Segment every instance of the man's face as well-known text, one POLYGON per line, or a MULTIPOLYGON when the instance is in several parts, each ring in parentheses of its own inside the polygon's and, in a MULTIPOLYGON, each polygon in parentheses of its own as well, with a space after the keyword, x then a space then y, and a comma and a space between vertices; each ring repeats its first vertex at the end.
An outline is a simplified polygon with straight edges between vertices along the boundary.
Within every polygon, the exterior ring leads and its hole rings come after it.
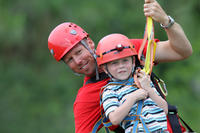
POLYGON ((80 43, 78 44, 73 48, 63 57, 63 61, 75 72, 81 74, 83 74, 90 77, 95 75, 95 67, 96 67, 94 58, 93 57, 87 49, 80 43))

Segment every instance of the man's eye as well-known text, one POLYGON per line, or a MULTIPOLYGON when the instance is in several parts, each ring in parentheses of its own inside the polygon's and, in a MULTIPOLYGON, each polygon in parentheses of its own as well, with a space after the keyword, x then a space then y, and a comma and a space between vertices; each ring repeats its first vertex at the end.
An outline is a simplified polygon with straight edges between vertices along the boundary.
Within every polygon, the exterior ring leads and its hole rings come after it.
POLYGON ((72 58, 70 58, 67 60, 67 64, 70 64, 68 63, 72 62, 72 58))
POLYGON ((82 53, 82 50, 79 50, 79 52, 78 50, 76 54, 78 55, 82 53))

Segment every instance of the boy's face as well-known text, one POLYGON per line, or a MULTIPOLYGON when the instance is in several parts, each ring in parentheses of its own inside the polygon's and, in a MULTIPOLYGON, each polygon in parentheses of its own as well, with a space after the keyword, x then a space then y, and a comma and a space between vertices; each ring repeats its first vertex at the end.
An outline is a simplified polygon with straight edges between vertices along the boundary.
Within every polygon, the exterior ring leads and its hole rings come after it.
MULTIPOLYGON (((127 57, 120 59, 112 61, 112 62, 107 63, 107 69, 113 77, 120 80, 124 80, 128 79, 132 71, 133 66, 135 61, 135 57, 131 58, 133 57, 127 57)), ((107 71, 106 72, 107 74, 107 71)))

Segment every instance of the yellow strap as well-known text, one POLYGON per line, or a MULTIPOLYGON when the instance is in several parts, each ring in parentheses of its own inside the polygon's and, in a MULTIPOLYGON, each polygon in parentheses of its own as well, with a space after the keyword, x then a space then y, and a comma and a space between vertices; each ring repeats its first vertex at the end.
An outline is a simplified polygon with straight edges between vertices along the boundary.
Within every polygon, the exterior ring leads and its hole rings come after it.
POLYGON ((153 21, 151 17, 147 17, 147 25, 148 39, 152 38, 151 37, 151 33, 153 29, 153 21))
POLYGON ((154 32, 153 21, 151 17, 147 17, 147 22, 146 24, 147 28, 145 32, 147 32, 147 39, 148 41, 146 55, 145 64, 143 70, 146 74, 150 74, 152 70, 153 62, 155 58, 156 44, 156 42, 154 40, 154 32))

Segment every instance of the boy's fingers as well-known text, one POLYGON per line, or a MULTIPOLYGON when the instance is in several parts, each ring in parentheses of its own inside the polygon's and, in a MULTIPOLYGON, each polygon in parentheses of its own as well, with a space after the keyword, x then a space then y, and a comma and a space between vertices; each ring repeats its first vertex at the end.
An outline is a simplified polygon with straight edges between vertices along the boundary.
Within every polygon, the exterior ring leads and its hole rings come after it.
POLYGON ((142 70, 137 73, 140 74, 145 75, 145 72, 142 70))

